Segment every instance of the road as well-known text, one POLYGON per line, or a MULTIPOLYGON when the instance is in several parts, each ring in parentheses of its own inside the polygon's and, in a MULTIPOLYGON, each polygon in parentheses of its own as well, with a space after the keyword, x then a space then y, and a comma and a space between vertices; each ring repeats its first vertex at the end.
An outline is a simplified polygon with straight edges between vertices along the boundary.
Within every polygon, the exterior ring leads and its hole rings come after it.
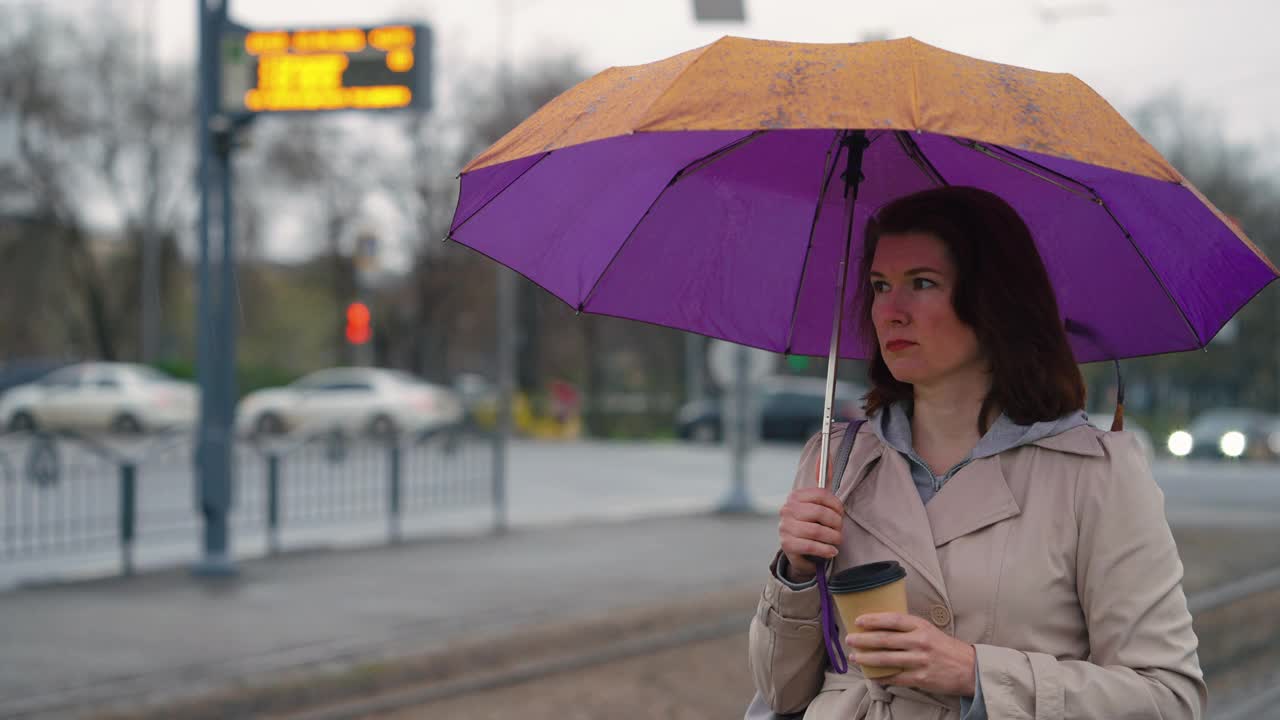
MULTIPOLYGON (((134 562, 139 569, 189 563, 200 556, 189 443, 181 438, 116 443, 94 450, 79 442, 59 442, 57 471, 51 475, 30 440, 0 437, 0 589, 25 581, 115 573, 122 563, 119 546, 120 462, 137 463, 138 525, 134 562)), ((729 453, 725 447, 675 443, 585 441, 558 443, 515 440, 510 447, 506 518, 515 527, 706 510, 719 504, 731 487, 729 453)), ((390 531, 387 513, 391 461, 385 448, 362 443, 336 447, 319 443, 280 448, 281 519, 279 538, 282 547, 364 544, 385 539, 390 531)), ((1181 526, 1260 527, 1280 525, 1280 465, 1157 460, 1152 468, 1165 494, 1170 521, 1181 526)), ((407 535, 463 533, 485 530, 495 520, 488 487, 489 448, 479 445, 449 455, 409 449, 402 458, 402 530, 407 535)), ((234 550, 239 557, 257 556, 267 551, 266 455, 246 446, 238 451, 237 508, 233 516, 234 550)), ((755 505, 766 513, 779 507, 791 485, 799 446, 768 443, 753 449, 748 466, 748 489, 755 505)))

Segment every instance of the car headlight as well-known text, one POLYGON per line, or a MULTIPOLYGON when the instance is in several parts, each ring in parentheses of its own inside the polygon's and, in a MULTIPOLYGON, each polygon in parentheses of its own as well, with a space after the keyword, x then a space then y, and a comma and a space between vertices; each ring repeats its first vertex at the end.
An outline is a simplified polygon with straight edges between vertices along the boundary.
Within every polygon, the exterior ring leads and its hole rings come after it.
POLYGON ((1219 446, 1223 454, 1229 457, 1238 458, 1244 453, 1247 442, 1244 434, 1238 431, 1229 431, 1220 438, 1219 446))
POLYGON ((1189 432, 1179 430, 1173 433, 1168 437, 1167 445, 1169 452, 1173 455, 1179 457, 1184 457, 1192 451, 1194 443, 1193 438, 1189 432))

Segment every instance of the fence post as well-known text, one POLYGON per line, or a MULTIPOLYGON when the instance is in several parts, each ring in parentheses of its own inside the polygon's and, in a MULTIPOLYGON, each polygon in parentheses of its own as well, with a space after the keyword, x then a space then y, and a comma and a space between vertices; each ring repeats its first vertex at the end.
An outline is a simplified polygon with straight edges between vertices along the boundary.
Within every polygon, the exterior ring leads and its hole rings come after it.
POLYGON ((267 531, 268 553, 273 555, 278 553, 280 549, 279 529, 280 501, 279 487, 280 475, 280 455, 273 452, 268 455, 267 462, 267 531))
POLYGON ((401 471, 402 453, 399 438, 392 437, 388 444, 390 472, 389 481, 389 515, 388 519, 389 527, 389 539, 392 544, 400 543, 402 536, 401 521, 402 517, 401 498, 402 482, 401 471))
POLYGON ((497 435, 489 436, 495 448, 494 457, 497 461, 491 465, 492 497, 494 516, 494 532, 499 533, 505 533, 508 528, 508 515, 506 487, 507 465, 507 456, 509 452, 506 442, 497 435), (502 445, 501 450, 497 449, 502 445))
POLYGON ((119 512, 120 526, 119 531, 121 546, 122 571, 125 576, 132 576, 134 572, 134 548, 136 525, 136 465, 132 463, 122 463, 120 467, 120 508, 119 512))
POLYGON ((17 494, 21 480, 15 472, 7 456, 0 453, 0 468, 4 469, 5 503, 6 511, 4 544, 0 549, 0 557, 4 557, 17 551, 17 494))

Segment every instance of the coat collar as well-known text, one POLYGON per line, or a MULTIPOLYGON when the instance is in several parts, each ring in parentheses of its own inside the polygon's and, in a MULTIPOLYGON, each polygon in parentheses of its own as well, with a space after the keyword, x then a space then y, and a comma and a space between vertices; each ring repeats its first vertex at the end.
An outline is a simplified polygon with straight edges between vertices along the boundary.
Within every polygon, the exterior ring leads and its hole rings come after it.
MULTIPOLYGON (((925 507, 936 547, 940 547, 953 540, 1001 521, 1019 515, 1021 511, 1005 475, 1001 455, 975 459, 950 479, 925 507)), ((1099 439, 1102 432, 1090 425, 1084 425, 1029 443, 1038 447, 1059 452, 1099 458, 1105 454, 1099 439)))
POLYGON ((1036 446, 1060 452, 1092 457, 1105 457, 1105 452, 1100 441, 1104 432, 1091 425, 1083 425, 1066 431, 1056 435, 1045 437, 1030 444, 1036 446))
POLYGON ((874 536, 907 564, 946 602, 947 596, 940 565, 931 536, 929 519, 911 478, 907 462, 897 451, 888 451, 869 428, 864 426, 859 433, 867 433, 856 446, 836 495, 842 502, 850 519, 874 536))
MULTIPOLYGON (((907 460, 883 444, 870 427, 864 425, 836 494, 843 503, 850 518, 899 555, 945 600, 947 594, 936 549, 954 540, 1020 514, 1021 510, 1006 479, 1000 455, 976 459, 957 472, 926 505, 922 503, 911 476, 907 460)), ((1086 425, 1035 441, 1031 445, 1054 451, 1093 457, 1105 455, 1099 439, 1101 431, 1086 425)))
POLYGON ((998 455, 974 460, 956 473, 924 507, 932 530, 935 547, 940 547, 953 540, 1001 521, 1019 515, 1021 512, 1007 481, 998 455))

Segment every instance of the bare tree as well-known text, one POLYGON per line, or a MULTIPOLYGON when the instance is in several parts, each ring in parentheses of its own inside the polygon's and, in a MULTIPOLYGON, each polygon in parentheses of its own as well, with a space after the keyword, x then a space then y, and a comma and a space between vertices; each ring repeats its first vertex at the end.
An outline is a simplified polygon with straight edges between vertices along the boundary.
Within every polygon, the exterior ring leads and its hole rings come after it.
MULTIPOLYGON (((433 242, 444 235, 456 201, 457 185, 453 173, 546 103, 586 76, 572 57, 558 57, 531 64, 513 77, 507 93, 501 93, 496 80, 488 83, 480 71, 466 73, 472 79, 458 101, 458 121, 426 121, 409 130, 424 161, 413 163, 418 168, 438 167, 428 158, 451 158, 447 172, 432 171, 419 175, 407 204, 416 209, 415 216, 423 238, 407 298, 412 304, 418 346, 432 349, 421 353, 432 374, 442 374, 448 358, 492 358, 493 315, 494 271, 493 262, 453 244, 433 242), (453 141, 454 153, 440 139, 443 125, 464 130, 453 141), (486 309, 480 322, 476 320, 476 308, 486 309), (470 352, 456 352, 461 343, 468 344, 470 352)), ((581 385, 587 408, 586 422, 589 433, 604 434, 611 423, 600 411, 600 399, 608 388, 622 387, 626 382, 611 370, 610 357, 630 356, 641 365, 647 393, 669 395, 682 383, 683 336, 677 331, 617 319, 576 314, 574 310, 529 281, 518 282, 518 388, 536 398, 547 378, 562 378, 581 385)), ((463 367, 490 372, 494 369, 487 363, 478 368, 472 360, 463 367)), ((652 424, 654 417, 641 419, 652 424)))
MULTIPOLYGON (((404 123, 410 143, 413 174, 405 183, 406 191, 397 195, 420 240, 415 249, 414 268, 402 300, 409 305, 398 315, 398 325, 411 335, 410 365, 427 376, 444 377, 449 373, 450 359, 476 369, 491 371, 491 367, 476 368, 477 359, 489 360, 493 326, 494 268, 492 262, 467 249, 437 241, 445 236, 457 200, 456 171, 541 106, 586 76, 572 57, 557 57, 536 62, 514 77, 504 103, 496 77, 477 67, 464 73, 474 80, 461 91, 453 117, 416 117, 404 123)), ((541 373, 537 370, 543 355, 538 342, 560 333, 575 333, 575 328, 542 328, 540 318, 559 302, 531 284, 522 281, 519 294, 523 388, 531 391, 541 373)))
POLYGON ((136 353, 124 343, 138 334, 138 309, 162 298, 140 298, 139 272, 144 238, 152 238, 170 249, 161 251, 161 277, 171 277, 177 270, 177 253, 171 248, 190 213, 192 154, 189 144, 191 105, 187 70, 161 67, 146 84, 136 51, 137 39, 130 30, 104 17, 96 19, 92 33, 37 10, 12 13, 0 34, 0 94, 7 112, 1 119, 13 128, 14 151, 0 156, 0 192, 9 205, 25 206, 29 222, 13 238, 18 263, 0 270, 17 282, 33 271, 40 279, 30 298, 78 299, 81 310, 59 319, 62 338, 45 337, 43 350, 93 354, 109 360, 136 353), (120 226, 124 245, 115 253, 124 267, 107 267, 108 260, 94 246, 95 215, 120 226))
MULTIPOLYGON (((363 202, 385 183, 381 173, 386 164, 378 148, 365 141, 346 124, 346 118, 339 116, 301 116, 261 119, 254 129, 252 154, 257 155, 255 174, 242 177, 254 187, 252 194, 261 214, 263 205, 305 212, 308 232, 315 239, 315 248, 327 268, 327 282, 334 307, 341 307, 357 298, 358 288, 351 241, 360 221, 363 202)), ((350 347, 344 338, 341 317, 335 312, 329 321, 333 357, 337 362, 351 363, 350 347)))

